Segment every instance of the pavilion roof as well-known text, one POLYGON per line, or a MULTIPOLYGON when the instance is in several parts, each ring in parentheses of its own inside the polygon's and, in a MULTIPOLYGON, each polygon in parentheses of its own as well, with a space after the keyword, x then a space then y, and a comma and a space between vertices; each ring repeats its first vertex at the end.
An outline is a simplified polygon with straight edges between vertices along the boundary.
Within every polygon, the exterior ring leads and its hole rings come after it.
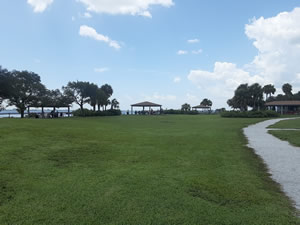
POLYGON ((146 101, 145 102, 137 103, 130 106, 137 107, 161 107, 162 105, 146 101))
POLYGON ((212 107, 203 105, 200 104, 200 105, 192 107, 193 108, 198 109, 196 108, 205 109, 209 109, 212 107))
POLYGON ((264 105, 269 106, 300 106, 300 101, 298 100, 288 100, 284 101, 276 101, 268 102, 264 105))

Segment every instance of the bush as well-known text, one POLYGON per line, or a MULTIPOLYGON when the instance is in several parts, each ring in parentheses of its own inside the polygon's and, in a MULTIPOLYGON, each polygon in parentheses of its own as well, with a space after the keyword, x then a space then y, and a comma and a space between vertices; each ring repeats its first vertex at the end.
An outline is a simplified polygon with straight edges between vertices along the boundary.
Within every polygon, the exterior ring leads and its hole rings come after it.
POLYGON ((265 118, 274 117, 278 117, 281 115, 274 111, 250 111, 246 112, 234 111, 225 111, 227 112, 222 112, 221 115, 222 117, 233 118, 265 118))
POLYGON ((84 117, 89 117, 106 116, 119 116, 121 115, 121 111, 119 110, 115 110, 99 111, 95 111, 87 109, 83 109, 83 111, 82 111, 79 109, 75 111, 73 111, 73 116, 84 117))
POLYGON ((182 114, 191 115, 195 115, 199 114, 199 112, 195 110, 187 111, 180 110, 168 109, 170 110, 165 110, 164 109, 163 114, 182 114))

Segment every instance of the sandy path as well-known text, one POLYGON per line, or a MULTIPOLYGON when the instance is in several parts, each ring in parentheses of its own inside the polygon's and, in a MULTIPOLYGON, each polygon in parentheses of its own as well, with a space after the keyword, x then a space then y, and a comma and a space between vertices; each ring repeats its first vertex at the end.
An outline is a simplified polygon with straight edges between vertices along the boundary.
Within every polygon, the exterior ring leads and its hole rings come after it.
POLYGON ((254 149, 256 153, 264 160, 269 169, 269 171, 272 175, 272 178, 282 186, 283 190, 295 203, 296 208, 300 210, 300 148, 292 146, 287 142, 279 139, 275 137, 268 133, 267 127, 285 119, 275 119, 266 121, 244 128, 244 133, 248 139, 249 143, 249 147, 254 149))

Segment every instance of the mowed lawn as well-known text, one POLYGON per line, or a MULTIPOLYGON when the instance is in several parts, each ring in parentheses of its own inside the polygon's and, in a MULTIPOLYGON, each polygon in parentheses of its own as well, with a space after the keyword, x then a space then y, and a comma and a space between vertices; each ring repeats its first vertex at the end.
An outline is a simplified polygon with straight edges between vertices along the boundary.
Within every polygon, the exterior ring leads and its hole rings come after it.
POLYGON ((122 116, 120 117, 56 119, 41 120, 29 119, 0 119, 0 224, 24 225, 63 224, 77 225, 104 224, 154 224, 204 224, 234 224, 253 225, 300 224, 295 211, 290 202, 281 192, 279 187, 270 179, 262 162, 247 146, 241 128, 259 121, 259 119, 228 119, 217 116, 122 116))
POLYGON ((273 135, 281 139, 287 141, 292 145, 300 147, 300 118, 297 119, 281 121, 278 123, 270 127, 272 128, 291 129, 299 129, 299 131, 273 131, 268 131, 273 135))

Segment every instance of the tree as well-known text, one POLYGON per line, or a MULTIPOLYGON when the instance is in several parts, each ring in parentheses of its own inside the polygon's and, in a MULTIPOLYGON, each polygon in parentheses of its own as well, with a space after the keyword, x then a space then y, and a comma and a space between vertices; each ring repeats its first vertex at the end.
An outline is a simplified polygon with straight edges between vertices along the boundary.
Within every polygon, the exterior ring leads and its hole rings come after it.
POLYGON ((204 98, 200 104, 201 105, 211 107, 212 105, 212 101, 206 98, 205 99, 204 98))
POLYGON ((111 102, 111 109, 113 110, 114 109, 118 109, 119 107, 119 101, 118 103, 117 99, 114 98, 111 102))
POLYGON ((64 95, 68 96, 68 98, 72 99, 72 102, 74 102, 80 106, 81 111, 83 111, 83 106, 84 104, 89 102, 90 100, 90 95, 89 90, 90 84, 89 82, 77 81, 75 82, 69 82, 66 87, 63 87, 64 93, 64 95))
POLYGON ((105 112, 107 110, 107 106, 110 105, 111 105, 111 101, 107 98, 104 104, 105 112))
POLYGON ((288 83, 287 83, 282 86, 282 90, 287 97, 291 97, 293 95, 292 92, 292 85, 291 85, 288 83))
POLYGON ((93 107, 93 111, 96 111, 97 99, 97 94, 98 86, 96 84, 92 83, 90 84, 89 85, 88 90, 89 100, 89 104, 93 107))
POLYGON ((271 97, 273 93, 274 95, 276 91, 276 88, 273 86, 275 85, 269 84, 267 86, 266 84, 263 88, 263 91, 266 95, 266 99, 267 101, 268 97, 271 97))
POLYGON ((233 98, 228 100, 227 102, 229 106, 235 109, 239 109, 242 111, 247 111, 248 109, 249 102, 251 101, 251 96, 249 91, 249 87, 248 84, 241 84, 235 91, 234 96, 233 98))
POLYGON ((252 107, 255 111, 260 109, 264 104, 263 99, 263 88, 257 83, 250 85, 248 90, 249 92, 250 97, 249 99, 248 106, 252 107))
POLYGON ((107 84, 103 85, 102 84, 101 88, 104 93, 106 97, 105 101, 103 101, 103 105, 101 106, 104 106, 106 112, 106 110, 107 106, 111 104, 110 100, 109 99, 112 95, 113 94, 113 90, 111 86, 107 84))
POLYGON ((96 96, 96 100, 98 108, 98 111, 100 111, 100 107, 103 107, 105 104, 107 99, 107 95, 105 93, 102 88, 98 88, 97 91, 96 96))
POLYGON ((2 69, 1 65, 0 68, 0 111, 2 108, 2 102, 9 97, 11 90, 10 85, 11 87, 11 75, 9 71, 5 69, 2 69))
POLYGON ((181 110, 186 112, 191 110, 191 106, 187 103, 186 103, 182 105, 181 110))
POLYGON ((103 85, 102 84, 101 88, 107 96, 107 98, 110 98, 112 96, 113 92, 113 90, 111 86, 107 84, 103 85))
POLYGON ((21 118, 24 118, 24 112, 26 109, 28 107, 37 100, 40 95, 45 91, 45 87, 44 86, 41 82, 39 75, 36 74, 32 72, 24 71, 12 71, 11 74, 11 79, 10 88, 11 90, 7 99, 8 99, 10 107, 11 106, 16 106, 18 111, 21 115, 21 118))

